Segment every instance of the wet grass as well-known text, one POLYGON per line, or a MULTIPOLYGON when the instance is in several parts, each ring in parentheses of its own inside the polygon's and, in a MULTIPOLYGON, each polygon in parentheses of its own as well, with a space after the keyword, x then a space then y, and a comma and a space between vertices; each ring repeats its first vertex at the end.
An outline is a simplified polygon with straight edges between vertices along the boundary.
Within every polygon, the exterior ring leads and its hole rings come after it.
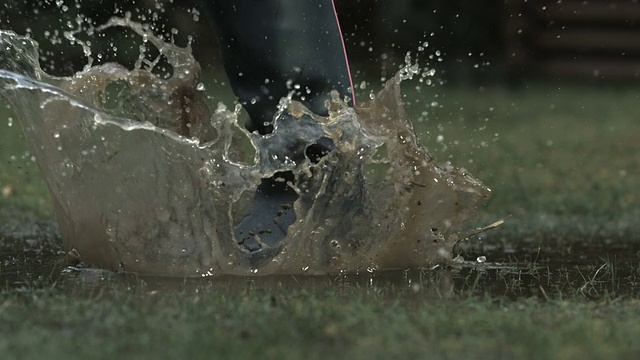
POLYGON ((46 354, 70 354, 75 358, 111 358, 125 354, 141 358, 324 358, 467 358, 471 359, 554 358, 634 358, 640 350, 636 340, 640 334, 637 319, 640 313, 637 301, 581 302, 560 300, 551 302, 528 299, 518 302, 497 302, 489 298, 422 302, 401 299, 392 301, 375 294, 354 291, 348 294, 336 294, 336 288, 316 289, 312 292, 294 289, 266 294, 262 292, 230 293, 224 286, 200 292, 179 292, 161 295, 137 294, 121 290, 109 296, 75 297, 44 291, 36 294, 3 296, 0 308, 4 329, 0 347, 3 353, 25 358, 36 358, 46 354))
POLYGON ((124 354, 138 358, 209 358, 213 356, 224 358, 343 358, 366 359, 374 358, 569 359, 634 358, 640 352, 638 319, 640 308, 637 298, 604 295, 591 300, 579 293, 550 292, 544 296, 523 296, 515 300, 482 292, 484 278, 488 269, 468 271, 469 282, 455 283, 449 271, 415 273, 400 272, 385 279, 385 274, 347 278, 221 279, 197 283, 176 279, 172 281, 118 277, 97 273, 64 275, 54 284, 6 289, 0 294, 0 352, 20 358, 46 357, 111 358, 124 354))
POLYGON ((512 214, 505 225, 482 237, 491 241, 485 245, 476 239, 468 241, 466 245, 478 251, 492 252, 501 249, 537 252, 540 246, 543 252, 562 253, 568 256, 582 256, 584 251, 601 252, 609 248, 640 248, 640 146, 637 140, 640 130, 636 111, 640 90, 630 87, 609 88, 562 84, 536 85, 510 91, 501 88, 485 89, 452 89, 437 93, 423 90, 420 97, 409 92, 410 110, 417 119, 422 111, 428 111, 428 115, 416 123, 416 130, 437 159, 463 166, 493 189, 493 196, 481 214, 481 222, 486 224, 512 214), (436 100, 437 106, 424 106, 436 100))
POLYGON ((417 91, 408 85, 409 109, 422 140, 439 160, 462 165, 492 188, 494 196, 481 212, 480 225, 512 214, 504 226, 460 244, 458 250, 467 261, 451 269, 399 271, 355 276, 304 278, 230 278, 196 281, 142 278, 83 270, 65 269, 48 196, 22 139, 16 117, 0 106, 0 217, 0 354, 9 358, 111 358, 125 354, 141 358, 258 358, 461 358, 480 359, 541 358, 556 359, 637 358, 640 353, 640 237, 640 123, 636 120, 640 89, 583 87, 560 84, 517 89, 442 89, 417 91), (484 255, 486 263, 474 261, 484 255), (14 117, 10 128, 6 117, 14 117))
POLYGON ((21 130, 20 125, 12 109, 5 107, 5 100, 0 97, 0 208, 1 214, 32 212, 41 217, 51 216, 53 210, 45 187, 36 164, 33 160, 21 130), (21 211, 15 211, 17 207, 21 211))

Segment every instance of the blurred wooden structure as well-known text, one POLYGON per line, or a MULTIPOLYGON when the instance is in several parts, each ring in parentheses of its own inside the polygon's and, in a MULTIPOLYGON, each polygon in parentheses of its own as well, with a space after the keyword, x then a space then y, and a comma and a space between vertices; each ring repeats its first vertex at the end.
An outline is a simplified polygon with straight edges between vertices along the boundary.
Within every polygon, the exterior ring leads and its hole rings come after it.
POLYGON ((640 79, 640 0, 635 0, 505 0, 505 12, 506 20, 504 24, 506 58, 510 74, 517 79, 523 76, 586 77, 633 79, 640 79))

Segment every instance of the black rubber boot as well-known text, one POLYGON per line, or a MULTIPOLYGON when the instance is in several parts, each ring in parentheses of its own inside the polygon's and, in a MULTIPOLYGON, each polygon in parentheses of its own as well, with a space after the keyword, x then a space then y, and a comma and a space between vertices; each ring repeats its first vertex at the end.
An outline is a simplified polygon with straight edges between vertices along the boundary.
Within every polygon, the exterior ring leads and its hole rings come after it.
MULTIPOLYGON (((235 224, 234 235, 237 242, 241 249, 248 253, 252 266, 259 267, 280 251, 283 240, 287 234, 289 226, 295 222, 296 218, 294 208, 294 203, 299 196, 289 184, 296 184, 296 180, 292 171, 282 171, 275 174, 271 177, 263 178, 251 202, 239 222, 235 224)), ((278 117, 275 130, 272 134, 256 139, 262 166, 264 171, 293 166, 304 162, 317 163, 326 155, 334 149, 333 141, 325 135, 323 130, 312 116, 305 114, 297 118, 286 113, 281 113, 278 117)))
MULTIPOLYGON (((280 99, 293 92, 292 98, 302 103, 317 115, 329 115, 325 104, 331 90, 336 90, 344 97, 348 97, 351 105, 355 102, 344 45, 332 0, 204 0, 217 29, 226 72, 234 92, 249 115, 248 130, 262 134, 273 132, 273 123, 280 99)), ((296 219, 292 207, 298 195, 286 183, 295 181, 291 172, 282 172, 273 177, 263 179, 246 214, 236 226, 235 233, 236 240, 243 249, 253 255, 257 261, 277 253, 288 228, 296 219)), ((329 139, 321 137, 310 143, 304 143, 301 138, 283 128, 278 130, 281 136, 291 136, 290 141, 271 144, 268 151, 303 162, 305 158, 317 163, 324 155, 333 150, 333 143, 329 139)), ((313 127, 313 119, 305 119, 306 131, 313 127)), ((282 122, 283 127, 292 118, 289 114, 281 114, 286 118, 282 122)))

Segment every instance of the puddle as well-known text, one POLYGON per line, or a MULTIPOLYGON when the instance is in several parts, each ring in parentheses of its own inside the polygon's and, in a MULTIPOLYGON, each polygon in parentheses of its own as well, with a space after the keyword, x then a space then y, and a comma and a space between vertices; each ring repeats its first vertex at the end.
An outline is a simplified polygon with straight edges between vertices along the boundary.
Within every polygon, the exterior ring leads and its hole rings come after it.
MULTIPOLYGON (((200 78, 200 68, 188 48, 183 49, 154 36, 145 26, 122 19, 112 19, 106 26, 89 29, 89 35, 110 27, 123 27, 138 33, 143 49, 152 47, 159 56, 152 58, 142 50, 133 71, 112 63, 90 66, 70 77, 54 77, 39 68, 37 43, 8 31, 0 32, 0 90, 19 115, 21 124, 52 197, 66 252, 77 254, 83 262, 113 271, 182 277, 196 277, 216 275, 321 274, 353 273, 398 268, 425 268, 448 263, 459 232, 472 222, 477 209, 491 192, 463 169, 439 163, 420 144, 401 102, 400 83, 422 72, 411 60, 370 102, 353 109, 334 96, 329 117, 316 116, 297 102, 283 98, 272 135, 249 134, 238 122, 238 111, 210 104, 200 78), (295 193, 292 222, 282 243, 271 244, 258 240, 259 250, 249 254, 235 230, 262 180, 283 173, 292 174, 287 184, 295 193), (291 158, 281 150, 294 145, 305 149, 323 139, 332 141, 336 148, 320 159, 291 158)), ((68 32, 66 38, 82 45, 90 60, 90 47, 68 32)))
MULTIPOLYGON (((222 275, 208 278, 143 276, 132 273, 119 273, 88 267, 67 266, 62 259, 62 248, 56 240, 35 233, 18 238, 4 238, 0 243, 0 290, 28 294, 51 290, 79 296, 107 295, 112 292, 127 292, 143 296, 169 294, 179 292, 192 293, 224 290, 228 293, 241 293, 251 291, 274 294, 296 290, 319 292, 329 290, 334 294, 373 293, 393 300, 399 296, 418 300, 446 298, 459 299, 485 297, 496 299, 516 299, 536 297, 542 300, 568 298, 601 299, 605 298, 636 297, 640 295, 640 251, 612 248, 605 251, 590 248, 576 249, 576 256, 565 257, 556 252, 512 253, 489 253, 487 257, 495 260, 480 263, 475 260, 459 262, 451 266, 439 266, 433 269, 392 269, 379 271, 310 276, 305 274, 294 275, 242 276, 222 275)), ((469 258, 481 257, 469 253, 469 258)))
POLYGON ((49 287, 60 277, 60 272, 65 267, 64 252, 58 241, 51 236, 52 229, 35 226, 29 231, 15 232, 11 238, 0 233, 0 288, 14 290, 25 290, 49 287))
POLYGON ((545 259, 536 260, 528 255, 520 254, 521 258, 512 257, 506 258, 504 263, 488 263, 480 264, 469 262, 454 280, 454 287, 464 293, 494 297, 506 297, 512 299, 535 297, 542 299, 556 299, 580 297, 591 299, 626 297, 637 297, 640 293, 640 273, 637 266, 640 261, 640 253, 619 249, 610 249, 606 252, 585 249, 583 261, 576 257, 566 258, 549 254, 537 254, 545 259))

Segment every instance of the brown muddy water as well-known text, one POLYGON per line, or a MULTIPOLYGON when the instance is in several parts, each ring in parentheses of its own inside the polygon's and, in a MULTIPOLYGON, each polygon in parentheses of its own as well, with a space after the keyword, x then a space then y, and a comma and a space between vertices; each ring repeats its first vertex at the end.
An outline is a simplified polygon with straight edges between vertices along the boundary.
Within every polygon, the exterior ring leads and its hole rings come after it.
POLYGON ((407 56, 406 65, 369 102, 350 109, 336 94, 328 104, 329 117, 320 117, 289 98, 282 99, 272 134, 249 133, 238 122, 238 109, 231 111, 221 104, 214 110, 206 97, 200 79, 200 68, 188 48, 180 48, 157 37, 144 25, 116 17, 104 26, 89 29, 89 34, 113 27, 130 29, 138 35, 143 45, 133 71, 113 62, 93 66, 89 43, 77 39, 74 32, 66 33, 66 38, 82 46, 87 57, 86 68, 70 77, 54 77, 40 69, 38 43, 10 32, 0 30, 0 91, 13 106, 51 194, 65 250, 77 255, 83 262, 106 269, 151 275, 186 276, 353 273, 401 267, 428 267, 446 264, 452 259, 452 249, 491 191, 464 169, 436 161, 419 142, 403 106, 400 83, 415 76, 431 76, 431 69, 421 69, 407 56), (248 253, 233 231, 241 221, 261 181, 286 172, 295 178, 287 183, 298 197, 292 205, 295 220, 288 228, 286 237, 276 245, 263 244, 257 252, 263 260, 255 263, 256 253, 248 253), (324 139, 332 142, 336 148, 317 162, 307 157, 295 158, 285 150, 303 144, 305 149, 324 139), (160 55, 149 59, 144 46, 154 47, 160 55), (252 145, 250 151, 238 144, 237 137, 252 145), (159 69, 159 60, 165 58, 168 69, 159 69))

